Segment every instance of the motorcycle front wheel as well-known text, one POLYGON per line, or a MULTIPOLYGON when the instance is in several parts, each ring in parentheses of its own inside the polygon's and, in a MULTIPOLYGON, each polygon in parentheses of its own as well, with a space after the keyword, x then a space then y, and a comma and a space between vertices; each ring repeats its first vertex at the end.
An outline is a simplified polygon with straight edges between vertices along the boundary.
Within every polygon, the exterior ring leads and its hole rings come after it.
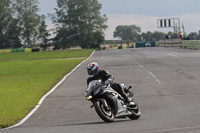
MULTIPOLYGON (((94 104, 95 109, 99 117, 104 121, 108 123, 115 121, 114 120, 114 114, 112 110, 113 109, 107 110, 103 104, 103 103, 100 102, 102 101, 96 101, 94 104)), ((108 106, 110 107, 109 104, 108 106)))
POLYGON ((132 120, 136 120, 140 118, 141 114, 141 110, 140 110, 138 105, 134 100, 135 106, 131 108, 133 109, 127 109, 133 114, 129 116, 128 117, 132 120))

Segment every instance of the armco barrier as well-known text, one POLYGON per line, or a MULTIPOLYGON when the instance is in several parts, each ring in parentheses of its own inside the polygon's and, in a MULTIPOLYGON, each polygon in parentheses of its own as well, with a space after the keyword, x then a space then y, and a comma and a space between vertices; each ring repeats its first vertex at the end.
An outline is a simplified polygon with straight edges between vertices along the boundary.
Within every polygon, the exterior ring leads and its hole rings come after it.
POLYGON ((199 51, 200 47, 200 41, 198 40, 183 40, 182 43, 182 47, 181 45, 182 48, 193 49, 198 49, 199 51))
POLYGON ((160 39, 158 42, 160 47, 181 47, 181 42, 182 44, 181 39, 182 38, 174 38, 172 39, 160 39))
POLYGON ((11 53, 12 53, 25 52, 25 49, 11 49, 11 53))
MULTIPOLYGON (((136 42, 135 47, 138 48, 142 47, 146 47, 146 45, 148 42, 136 42)), ((154 47, 155 46, 155 42, 151 41, 153 42, 149 42, 149 43, 151 45, 147 47, 154 47)))
POLYGON ((32 48, 32 50, 30 51, 35 52, 40 52, 40 48, 32 48))

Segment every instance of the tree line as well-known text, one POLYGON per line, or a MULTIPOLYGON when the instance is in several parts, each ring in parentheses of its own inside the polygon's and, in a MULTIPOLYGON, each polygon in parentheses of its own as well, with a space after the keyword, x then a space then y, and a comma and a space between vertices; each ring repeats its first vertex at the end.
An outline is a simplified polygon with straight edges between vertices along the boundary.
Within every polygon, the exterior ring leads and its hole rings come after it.
MULTIPOLYGON (((133 41, 135 42, 140 41, 144 41, 148 42, 153 41, 158 41, 160 39, 167 38, 172 37, 170 38, 175 38, 178 36, 172 32, 164 33, 165 32, 153 31, 155 32, 148 31, 145 33, 146 32, 141 32, 141 27, 140 27, 136 25, 120 25, 118 26, 117 26, 114 32, 114 38, 116 38, 127 41, 133 41)), ((187 35, 185 35, 185 39, 186 38, 190 40, 200 40, 200 35, 196 32, 192 32, 187 35)))
POLYGON ((49 36, 45 33, 47 33, 45 22, 45 16, 43 15, 39 15, 38 13, 39 9, 38 8, 38 4, 39 4, 37 0, 1 0, 0 7, 0 49, 13 48, 18 48, 23 47, 21 46, 27 47, 33 44, 35 44, 39 42, 44 42, 44 36, 49 36))
POLYGON ((52 20, 56 28, 54 30, 55 37, 49 39, 50 35, 45 22, 45 16, 37 14, 39 10, 38 6, 39 4, 38 0, 1 0, 0 7, 0 49, 13 48, 30 47, 36 44, 40 44, 44 49, 49 44, 55 45, 56 48, 67 48, 75 46, 80 46, 83 48, 90 48, 99 47, 100 43, 104 41, 104 31, 107 27, 106 22, 107 20, 106 15, 101 15, 100 10, 103 6, 96 0, 57 0, 57 7, 54 14, 49 14, 49 16, 52 20))
MULTIPOLYGON (((52 14, 48 14, 48 16, 43 15, 39 15, 38 0, 1 0, 0 5, 0 49, 12 48, 31 47, 38 44, 45 49, 48 45, 54 45, 56 49, 64 48, 63 49, 72 47, 79 46, 83 48, 95 48, 99 47, 101 43, 105 41, 104 35, 105 36, 104 32, 107 28, 106 21, 107 23, 107 18, 105 14, 102 15, 100 11, 102 7, 101 3, 97 0, 57 0, 57 8, 55 8, 55 13, 52 14), (45 21, 46 17, 50 17, 56 28, 52 30, 55 37, 51 38, 50 30, 47 30, 47 26, 45 21)), ((155 41, 159 39, 164 37, 167 33, 157 32, 151 32, 141 33, 141 27, 134 25, 120 25, 116 27, 114 33, 114 37, 122 40, 139 41, 155 41)), ((200 39, 198 33, 192 33, 187 36, 191 39, 200 39)), ((170 32, 167 34, 171 34, 170 32)))

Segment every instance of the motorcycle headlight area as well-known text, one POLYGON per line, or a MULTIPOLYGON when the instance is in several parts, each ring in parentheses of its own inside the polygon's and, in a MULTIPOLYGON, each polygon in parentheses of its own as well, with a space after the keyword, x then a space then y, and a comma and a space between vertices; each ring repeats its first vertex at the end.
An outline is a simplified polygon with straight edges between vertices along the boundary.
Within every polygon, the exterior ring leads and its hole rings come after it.
POLYGON ((88 100, 92 99, 92 96, 87 96, 86 99, 88 100))

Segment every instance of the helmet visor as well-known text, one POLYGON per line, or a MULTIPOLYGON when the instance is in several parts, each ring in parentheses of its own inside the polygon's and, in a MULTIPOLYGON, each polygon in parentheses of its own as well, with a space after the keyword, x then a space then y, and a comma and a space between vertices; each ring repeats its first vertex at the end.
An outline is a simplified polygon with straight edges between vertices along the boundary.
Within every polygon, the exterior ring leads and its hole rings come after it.
POLYGON ((95 70, 88 70, 88 75, 94 75, 96 73, 95 70))

